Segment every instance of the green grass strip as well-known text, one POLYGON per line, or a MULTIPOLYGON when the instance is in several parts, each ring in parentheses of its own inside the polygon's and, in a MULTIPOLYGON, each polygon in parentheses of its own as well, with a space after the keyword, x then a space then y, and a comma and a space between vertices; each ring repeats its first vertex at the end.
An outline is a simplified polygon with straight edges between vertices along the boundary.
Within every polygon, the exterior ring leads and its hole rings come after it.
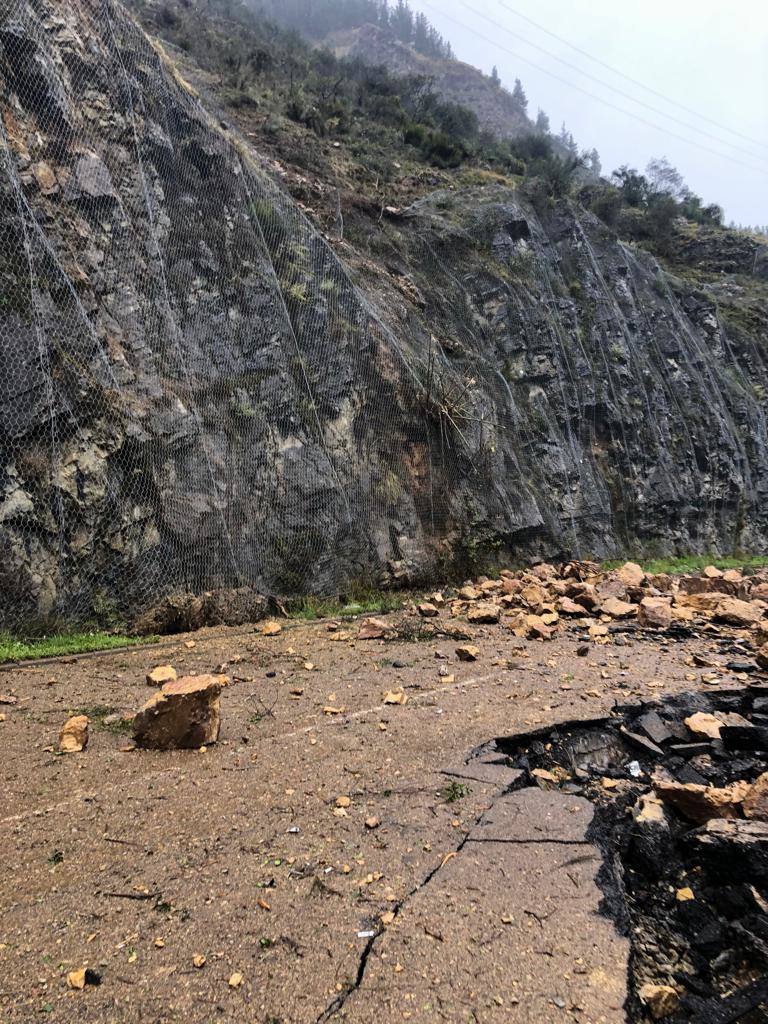
POLYGON ((35 639, 18 638, 6 633, 0 633, 0 663, 34 660, 51 657, 69 656, 92 652, 107 651, 118 648, 143 645, 156 642, 158 637, 132 637, 103 632, 89 632, 85 633, 63 633, 35 639))
MULTIPOLYGON (((748 569, 755 569, 768 566, 768 557, 762 556, 722 557, 711 555, 693 555, 673 558, 644 560, 640 559, 639 563, 647 573, 677 575, 700 572, 706 567, 712 565, 722 570, 735 569, 741 570, 748 569)), ((607 570, 619 568, 628 559, 605 562, 603 567, 607 570)))
POLYGON ((286 603, 286 612, 290 618, 306 621, 313 621, 321 619, 337 619, 352 618, 363 615, 383 614, 401 609, 412 596, 404 593, 365 591, 353 595, 348 602, 344 603, 338 600, 312 596, 294 599, 286 603))

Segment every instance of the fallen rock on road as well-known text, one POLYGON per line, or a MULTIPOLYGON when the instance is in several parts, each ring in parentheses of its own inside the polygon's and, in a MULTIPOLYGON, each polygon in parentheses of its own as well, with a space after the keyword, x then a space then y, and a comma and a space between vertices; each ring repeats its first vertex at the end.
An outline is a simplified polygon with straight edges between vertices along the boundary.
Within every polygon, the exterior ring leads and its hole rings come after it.
POLYGON ((220 695, 223 688, 229 681, 226 676, 201 675, 185 677, 165 684, 159 692, 151 697, 134 718, 133 731, 135 741, 139 747, 159 750, 182 749, 192 749, 217 742, 220 728, 220 695))
POLYGON ((64 753, 79 753, 86 749, 89 737, 89 718, 84 715, 77 715, 68 719, 62 727, 59 738, 59 752, 64 753))

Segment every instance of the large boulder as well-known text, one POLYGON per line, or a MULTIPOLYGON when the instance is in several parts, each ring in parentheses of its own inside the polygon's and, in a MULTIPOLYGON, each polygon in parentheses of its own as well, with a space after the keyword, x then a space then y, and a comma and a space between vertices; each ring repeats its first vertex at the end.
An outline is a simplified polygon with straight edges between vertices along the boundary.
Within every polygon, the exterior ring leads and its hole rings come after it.
POLYGON ((645 580, 646 574, 639 564, 628 562, 618 569, 616 574, 623 584, 629 587, 640 587, 645 580))
POLYGON ((161 750, 182 749, 192 749, 217 742, 220 729, 220 693, 229 680, 226 676, 201 675, 185 677, 165 684, 160 691, 152 696, 134 718, 133 727, 134 738, 137 745, 144 748, 161 750))
POLYGON ((749 602, 717 593, 680 594, 677 598, 677 606, 690 608, 698 614, 711 617, 714 621, 742 628, 750 628, 759 624, 764 616, 765 609, 761 604, 749 602))
POLYGON ((499 622, 501 611, 498 606, 487 602, 481 602, 470 607, 468 611, 467 618, 470 623, 477 624, 493 624, 499 622))
POLYGON ((744 628, 756 626, 764 616, 764 610, 761 606, 734 598, 726 598, 720 600, 714 617, 716 621, 744 628))
POLYGON ((699 594, 721 594, 734 597, 743 597, 746 593, 746 587, 741 579, 728 578, 725 574, 720 573, 716 576, 701 575, 684 577, 679 581, 679 593, 692 595, 699 594))
POLYGON ((640 626, 645 628, 666 629, 670 627, 672 622, 672 607, 669 599, 650 597, 646 597, 641 601, 638 613, 638 621, 640 626))
POLYGON ((601 611, 615 619, 623 619, 635 616, 638 610, 636 606, 619 598, 611 596, 602 602, 601 611))

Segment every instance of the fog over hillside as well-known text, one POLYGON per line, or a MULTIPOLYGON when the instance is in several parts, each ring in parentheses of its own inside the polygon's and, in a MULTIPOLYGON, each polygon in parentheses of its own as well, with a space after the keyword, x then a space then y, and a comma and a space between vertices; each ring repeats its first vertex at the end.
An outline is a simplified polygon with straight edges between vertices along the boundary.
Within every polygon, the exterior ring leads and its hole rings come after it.
POLYGON ((616 5, 608 0, 581 0, 567 5, 555 0, 413 0, 412 8, 423 13, 451 43, 458 58, 472 63, 489 73, 497 65, 503 82, 511 88, 517 76, 523 80, 533 110, 544 108, 557 128, 564 121, 583 147, 598 147, 607 171, 626 163, 643 168, 651 157, 665 154, 681 169, 692 188, 708 202, 718 201, 726 210, 726 218, 741 224, 767 224, 768 216, 768 6, 756 0, 728 6, 711 0, 616 5), (656 91, 651 94, 586 57, 587 53, 656 91), (587 77, 555 59, 560 58, 595 77, 587 77), (649 106, 632 103, 623 93, 628 93, 649 106), (663 117, 648 106, 672 115, 663 117), (556 33, 559 40, 535 25, 556 33))

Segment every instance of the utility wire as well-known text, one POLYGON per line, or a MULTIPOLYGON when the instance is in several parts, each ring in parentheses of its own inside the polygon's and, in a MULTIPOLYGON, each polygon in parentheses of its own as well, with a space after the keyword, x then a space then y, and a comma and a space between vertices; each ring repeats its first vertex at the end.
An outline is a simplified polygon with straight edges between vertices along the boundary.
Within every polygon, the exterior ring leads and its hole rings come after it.
POLYGON ((614 93, 652 112, 668 119, 695 133, 713 140, 718 143, 732 148, 753 159, 759 160, 768 159, 767 155, 753 152, 665 111, 659 107, 637 98, 630 93, 607 82, 534 42, 516 33, 468 4, 464 4, 466 9, 526 45, 536 50, 614 93))
POLYGON ((482 41, 498 49, 531 66, 540 72, 624 115, 687 144, 691 145, 722 159, 728 160, 751 171, 763 175, 767 173, 765 169, 757 167, 696 141, 680 135, 672 130, 648 120, 640 115, 627 110, 565 78, 545 68, 528 58, 481 33, 450 15, 427 0, 421 0, 423 5, 437 14, 451 21, 465 31, 474 35, 482 41))
POLYGON ((614 74, 637 86, 680 109, 712 125, 728 132, 752 144, 768 149, 768 142, 756 139, 682 104, 677 101, 616 68, 542 25, 502 0, 497 0, 500 6, 551 37, 614 74))

